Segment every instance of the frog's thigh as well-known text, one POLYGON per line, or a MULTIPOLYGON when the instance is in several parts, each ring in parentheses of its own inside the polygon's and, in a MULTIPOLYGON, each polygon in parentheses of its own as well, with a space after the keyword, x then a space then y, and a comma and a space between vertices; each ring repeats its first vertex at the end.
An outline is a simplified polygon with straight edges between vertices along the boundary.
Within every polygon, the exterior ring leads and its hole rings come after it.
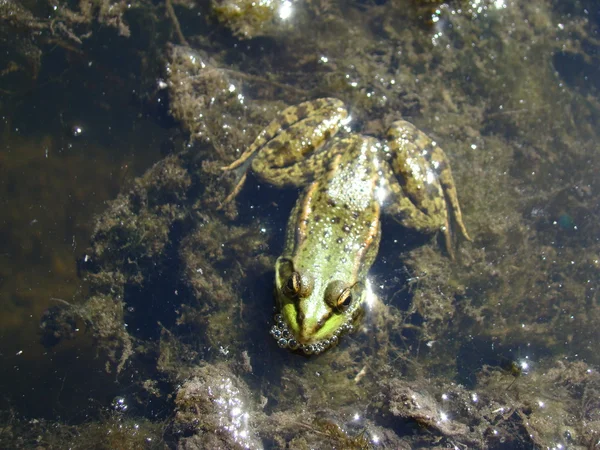
POLYGON ((402 188, 396 181, 390 187, 393 201, 386 205, 384 211, 390 215, 404 226, 425 233, 432 234, 440 230, 443 232, 446 249, 449 255, 453 258, 454 253, 452 249, 450 231, 448 220, 448 213, 446 207, 441 207, 436 214, 428 214, 419 209, 408 196, 403 193, 402 188))
POLYGON ((425 233, 431 234, 441 230, 447 230, 447 212, 445 208, 435 214, 428 214, 418 208, 408 196, 406 196, 401 187, 397 182, 392 182, 389 187, 391 194, 391 200, 384 208, 384 212, 390 215, 404 226, 425 233))
POLYGON ((325 118, 330 118, 329 122, 335 127, 339 121, 345 119, 347 112, 342 101, 334 98, 322 98, 301 103, 301 104, 290 106, 281 111, 259 134, 253 142, 236 161, 223 168, 225 170, 233 170, 243 165, 272 140, 279 138, 285 138, 286 134, 286 130, 292 130, 294 126, 308 118, 312 117, 312 122, 317 123, 325 118))
MULTIPOLYGON (((454 221, 460 232, 466 239, 471 240, 464 225, 456 187, 453 177, 449 161, 444 151, 428 136, 417 128, 412 124, 403 120, 400 120, 393 123, 388 133, 388 139, 394 143, 394 151, 398 153, 400 158, 421 158, 426 160, 428 165, 428 169, 434 171, 441 186, 443 198, 441 205, 432 205, 436 211, 441 211, 437 208, 450 209, 454 217, 454 221)), ((447 222, 447 213, 444 212, 445 220, 447 222)))
POLYGON ((312 175, 304 171, 300 162, 290 166, 280 167, 269 166, 267 161, 260 157, 260 155, 253 161, 252 170, 256 177, 264 182, 280 188, 285 187, 300 187, 306 185, 313 179, 312 175))
POLYGON ((321 148, 314 154, 304 156, 299 152, 291 152, 297 153, 298 157, 290 160, 287 143, 276 140, 269 143, 269 151, 262 151, 258 153, 252 162, 252 171, 259 179, 276 187, 299 187, 304 186, 323 175, 327 168, 326 162, 329 154, 321 148), (276 148, 282 145, 282 148, 276 148))

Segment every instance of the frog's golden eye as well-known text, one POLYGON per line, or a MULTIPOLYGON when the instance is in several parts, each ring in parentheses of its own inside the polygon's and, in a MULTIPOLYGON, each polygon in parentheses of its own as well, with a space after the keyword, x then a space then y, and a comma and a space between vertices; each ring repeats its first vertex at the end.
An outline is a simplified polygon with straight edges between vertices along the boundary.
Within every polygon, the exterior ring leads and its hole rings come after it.
POLYGON ((311 277, 307 275, 302 275, 298 272, 293 272, 284 285, 282 289, 283 293, 290 298, 303 297, 303 298, 309 296, 313 289, 314 283, 311 277))
POLYGON ((347 288, 342 291, 341 295, 337 298, 336 304, 336 308, 340 311, 345 311, 351 304, 353 299, 352 292, 350 288, 347 288))
POLYGON ((283 287, 283 292, 286 296, 291 297, 297 297, 300 290, 301 284, 301 280, 300 276, 298 272, 293 272, 283 287))
POLYGON ((339 313, 347 310, 353 302, 353 286, 349 286, 344 282, 340 280, 336 280, 329 283, 324 293, 325 301, 333 310, 339 313))

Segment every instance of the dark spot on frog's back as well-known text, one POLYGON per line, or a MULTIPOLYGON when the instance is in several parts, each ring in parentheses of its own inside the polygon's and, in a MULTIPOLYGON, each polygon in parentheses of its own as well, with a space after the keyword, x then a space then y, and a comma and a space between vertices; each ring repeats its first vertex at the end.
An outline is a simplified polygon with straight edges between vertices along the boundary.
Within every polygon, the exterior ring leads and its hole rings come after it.
POLYGON ((340 223, 340 218, 338 217, 334 217, 331 219, 331 223, 335 224, 340 223))
POLYGON ((321 221, 321 217, 320 215, 316 215, 314 218, 315 223, 317 223, 321 221))
POLYGON ((349 225, 345 223, 342 227, 342 230, 346 233, 350 233, 351 229, 352 229, 352 225, 349 225))
POLYGON ((306 117, 308 116, 310 111, 309 110, 305 105, 304 105, 297 107, 295 114, 297 119, 301 119, 306 117))
POLYGON ((271 140, 267 145, 267 148, 274 150, 281 151, 285 151, 289 150, 289 142, 287 141, 282 141, 277 139, 273 139, 275 140, 271 140))
POLYGON ((355 211, 354 210, 351 214, 353 219, 357 220, 358 219, 360 215, 359 212, 355 211))
POLYGON ((336 239, 336 243, 341 244, 343 243, 344 239, 341 237, 339 237, 336 239))
POLYGON ((330 197, 327 201, 327 204, 332 207, 335 207, 336 206, 336 202, 332 199, 330 197))

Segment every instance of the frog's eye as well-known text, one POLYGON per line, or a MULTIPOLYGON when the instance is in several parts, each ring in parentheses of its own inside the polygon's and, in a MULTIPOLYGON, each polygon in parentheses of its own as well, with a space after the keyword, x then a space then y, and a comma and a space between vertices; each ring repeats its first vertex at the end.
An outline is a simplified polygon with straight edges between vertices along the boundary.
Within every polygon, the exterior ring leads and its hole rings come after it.
POLYGON ((286 296, 291 297, 297 297, 300 290, 301 280, 300 276, 298 272, 293 272, 283 287, 283 292, 286 296))
POLYGON ((331 282, 330 282, 325 291, 324 298, 325 296, 325 302, 335 311, 339 313, 346 311, 349 308, 353 301, 353 286, 349 286, 344 282, 340 280, 336 280, 331 282))
POLYGON ((345 311, 351 305, 353 298, 352 292, 350 288, 345 288, 337 299, 336 304, 336 308, 340 311, 345 311))
POLYGON ((283 293, 287 296, 291 298, 301 297, 305 297, 309 296, 312 291, 314 284, 311 277, 307 275, 303 276, 298 272, 293 272, 284 285, 282 289, 283 293))

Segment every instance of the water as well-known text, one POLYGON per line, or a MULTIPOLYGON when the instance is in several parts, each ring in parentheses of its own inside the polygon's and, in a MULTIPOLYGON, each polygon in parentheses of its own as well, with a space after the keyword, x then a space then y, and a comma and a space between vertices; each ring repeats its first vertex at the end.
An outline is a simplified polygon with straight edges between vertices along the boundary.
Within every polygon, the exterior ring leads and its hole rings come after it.
POLYGON ((87 18, 78 26, 61 11, 29 4, 41 33, 33 42, 42 56, 25 45, 27 33, 2 9, 6 52, 1 103, 3 124, 0 165, 3 213, 0 217, 0 359, 0 442, 2 447, 134 448, 175 446, 298 448, 411 448, 438 445, 478 448, 598 447, 600 423, 597 333, 600 259, 598 181, 598 7, 591 2, 472 2, 427 6, 415 2, 291 3, 292 15, 282 20, 279 5, 255 8, 239 23, 225 2, 216 7, 177 4, 166 17, 161 7, 135 5, 121 17, 118 8, 97 23, 87 18), (272 265, 282 250, 286 222, 299 190, 277 190, 251 176, 234 203, 218 208, 234 185, 218 169, 235 159, 282 107, 322 96, 337 96, 349 107, 352 131, 381 137, 391 122, 403 117, 431 135, 448 153, 472 243, 457 240, 455 261, 445 254, 442 240, 405 229, 384 216, 382 246, 369 278, 382 303, 369 311, 359 330, 322 355, 310 359, 281 350, 267 333, 273 324, 272 265), (65 27, 51 32, 43 18, 49 14, 65 27), (78 42, 64 30, 91 35, 78 42))

